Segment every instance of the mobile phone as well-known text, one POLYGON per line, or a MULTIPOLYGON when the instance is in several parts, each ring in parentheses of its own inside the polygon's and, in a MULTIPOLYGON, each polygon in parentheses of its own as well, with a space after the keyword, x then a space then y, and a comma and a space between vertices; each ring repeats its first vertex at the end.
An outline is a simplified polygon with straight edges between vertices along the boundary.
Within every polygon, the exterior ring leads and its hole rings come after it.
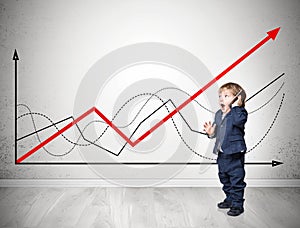
POLYGON ((231 106, 236 100, 237 100, 239 95, 244 91, 242 90, 240 90, 235 96, 230 103, 231 106))

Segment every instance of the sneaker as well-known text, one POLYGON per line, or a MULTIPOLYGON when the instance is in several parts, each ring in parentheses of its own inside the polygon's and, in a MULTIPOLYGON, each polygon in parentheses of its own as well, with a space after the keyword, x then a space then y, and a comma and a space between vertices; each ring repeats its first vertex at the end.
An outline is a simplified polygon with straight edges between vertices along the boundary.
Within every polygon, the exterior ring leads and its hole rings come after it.
POLYGON ((226 201, 222 201, 224 202, 221 202, 217 204, 218 208, 225 209, 227 209, 231 207, 231 202, 226 201))
POLYGON ((244 212, 244 208, 240 207, 231 207, 229 211, 226 213, 230 216, 237 216, 243 213, 244 212))

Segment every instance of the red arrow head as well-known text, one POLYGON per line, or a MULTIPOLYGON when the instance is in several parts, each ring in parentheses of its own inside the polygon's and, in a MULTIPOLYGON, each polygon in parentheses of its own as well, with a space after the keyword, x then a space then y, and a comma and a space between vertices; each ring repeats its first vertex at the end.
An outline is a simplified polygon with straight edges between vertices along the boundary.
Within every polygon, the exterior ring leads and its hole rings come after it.
POLYGON ((275 29, 267 32, 268 36, 273 40, 275 40, 276 37, 280 29, 280 27, 279 27, 275 29))

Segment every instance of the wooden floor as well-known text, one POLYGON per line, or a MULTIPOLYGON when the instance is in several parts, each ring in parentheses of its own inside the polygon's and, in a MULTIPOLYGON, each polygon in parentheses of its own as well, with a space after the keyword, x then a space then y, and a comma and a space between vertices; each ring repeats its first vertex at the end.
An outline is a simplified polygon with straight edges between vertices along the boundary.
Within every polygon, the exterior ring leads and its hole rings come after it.
POLYGON ((170 227, 174 228, 197 227, 260 227, 285 228, 300 227, 300 188, 247 188, 245 195, 245 212, 237 217, 231 217, 226 214, 227 210, 217 209, 216 205, 224 196, 220 188, 40 188, 23 188, 14 187, 10 188, 0 188, 0 227, 39 227, 43 228, 50 227, 97 227, 102 228, 123 227, 143 228, 170 227))

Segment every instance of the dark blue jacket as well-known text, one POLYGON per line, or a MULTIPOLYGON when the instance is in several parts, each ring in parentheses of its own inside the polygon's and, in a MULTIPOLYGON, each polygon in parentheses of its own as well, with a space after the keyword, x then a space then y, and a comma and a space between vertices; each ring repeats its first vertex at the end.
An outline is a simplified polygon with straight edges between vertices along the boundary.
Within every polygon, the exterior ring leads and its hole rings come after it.
POLYGON ((232 108, 231 107, 231 111, 227 113, 227 114, 222 121, 222 111, 219 109, 215 115, 215 119, 214 123, 216 124, 215 135, 216 139, 216 143, 214 149, 214 153, 216 154, 218 150, 218 145, 221 141, 221 148, 224 154, 231 154, 247 150, 244 138, 245 132, 244 130, 246 121, 247 121, 248 114, 245 108, 237 106, 232 108), (225 131, 222 132, 221 127, 225 127, 225 131))

